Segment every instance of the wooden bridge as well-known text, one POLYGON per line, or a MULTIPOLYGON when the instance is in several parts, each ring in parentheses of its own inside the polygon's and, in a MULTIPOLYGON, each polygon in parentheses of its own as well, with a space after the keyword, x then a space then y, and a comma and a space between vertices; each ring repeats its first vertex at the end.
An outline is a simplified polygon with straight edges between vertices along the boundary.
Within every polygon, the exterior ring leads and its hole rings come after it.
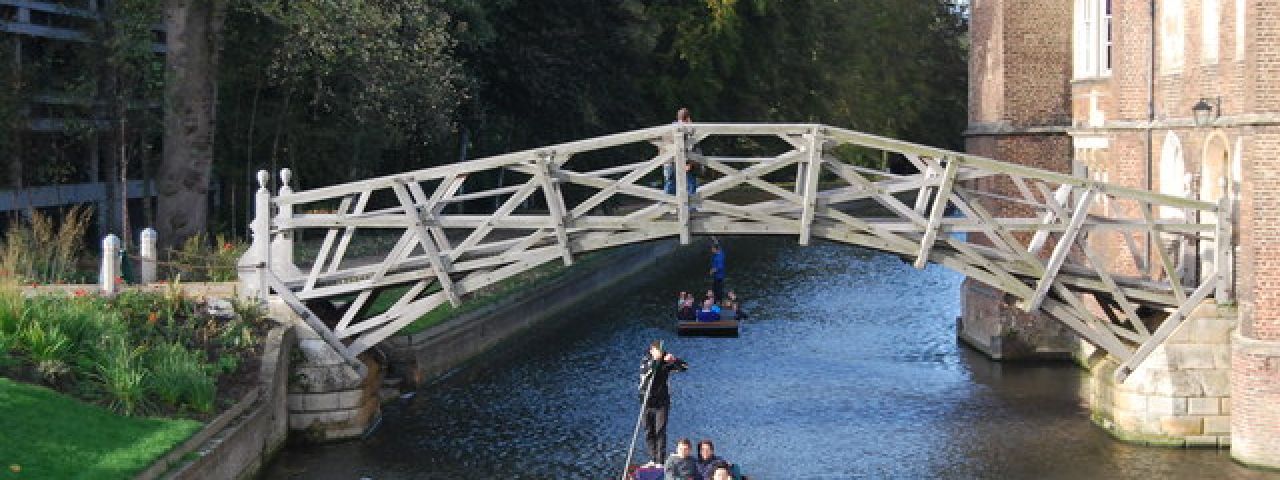
POLYGON ((365 371, 355 357, 445 302, 457 305, 481 288, 553 260, 569 264, 586 252, 672 236, 687 245, 695 235, 795 235, 803 246, 818 238, 907 256, 919 268, 934 261, 1007 293, 1006 298, 1027 311, 1042 310, 1121 362, 1121 380, 1148 356, 1196 306, 1212 294, 1221 301, 1230 295, 1229 282, 1230 248, 1215 248, 1220 239, 1230 239, 1230 203, 1179 198, 822 125, 806 124, 696 124, 655 127, 305 191, 291 191, 288 170, 281 172, 283 186, 274 197, 267 189, 268 173, 260 171, 253 246, 241 261, 241 276, 247 295, 277 294, 358 371, 365 371), (335 325, 326 324, 307 307, 310 301, 340 299, 344 310, 335 325), (376 262, 352 258, 347 252, 362 239, 388 238, 376 262), (371 299, 385 291, 404 292, 384 313, 366 314, 371 299), (692 190, 685 166, 706 170, 708 181, 692 190), (911 165, 906 174, 882 168, 887 158, 911 165), (297 249, 294 242, 307 238, 319 248, 297 249), (1005 197, 992 191, 1021 193, 1005 197))

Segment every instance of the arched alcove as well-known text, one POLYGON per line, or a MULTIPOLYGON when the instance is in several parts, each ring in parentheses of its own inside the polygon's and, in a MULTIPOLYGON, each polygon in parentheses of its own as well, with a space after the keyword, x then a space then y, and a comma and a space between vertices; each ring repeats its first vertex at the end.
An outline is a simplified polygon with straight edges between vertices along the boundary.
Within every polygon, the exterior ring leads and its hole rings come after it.
MULTIPOLYGON (((1158 171, 1158 191, 1163 194, 1181 197, 1186 197, 1189 192, 1187 183, 1185 178, 1187 173, 1181 142, 1175 133, 1168 131, 1162 143, 1162 149, 1158 171)), ((1159 214, 1160 218, 1173 219, 1183 219, 1186 215, 1181 209, 1162 207, 1159 214)))
MULTIPOLYGON (((1232 159, 1229 141, 1222 132, 1213 132, 1207 137, 1202 150, 1200 165, 1200 177, 1198 195, 1200 200, 1215 203, 1232 194, 1233 184, 1232 178, 1233 174, 1232 159)), ((1214 270, 1216 258, 1216 243, 1202 241, 1198 247, 1200 273, 1202 277, 1214 270)), ((1211 222, 1218 220, 1216 214, 1202 211, 1200 221, 1211 222)))

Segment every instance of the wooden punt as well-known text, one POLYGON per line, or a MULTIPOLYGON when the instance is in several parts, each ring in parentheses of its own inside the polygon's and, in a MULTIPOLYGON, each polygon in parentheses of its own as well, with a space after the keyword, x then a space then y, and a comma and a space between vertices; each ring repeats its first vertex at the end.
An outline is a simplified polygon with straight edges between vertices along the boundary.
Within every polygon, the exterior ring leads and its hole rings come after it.
POLYGON ((682 336, 736 337, 740 335, 740 322, 731 315, 718 321, 709 322, 689 321, 683 321, 677 320, 677 333, 682 336))

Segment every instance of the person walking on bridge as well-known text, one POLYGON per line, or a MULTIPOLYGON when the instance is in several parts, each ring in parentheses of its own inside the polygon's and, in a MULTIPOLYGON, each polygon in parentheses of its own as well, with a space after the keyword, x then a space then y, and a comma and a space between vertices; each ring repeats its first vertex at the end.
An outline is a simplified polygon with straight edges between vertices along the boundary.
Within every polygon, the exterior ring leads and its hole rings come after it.
POLYGON ((712 259, 711 257, 711 267, 709 273, 712 279, 713 285, 713 303, 718 304, 724 299, 725 294, 724 290, 725 270, 725 255, 722 249, 718 243, 713 243, 711 246, 712 259))
POLYGON ((668 381, 671 372, 681 372, 687 370, 689 364, 669 353, 664 352, 661 340, 655 340, 650 344, 648 354, 642 364, 640 392, 645 398, 643 407, 642 422, 644 426, 646 447, 652 464, 658 464, 666 459, 667 449, 666 427, 671 400, 668 381))

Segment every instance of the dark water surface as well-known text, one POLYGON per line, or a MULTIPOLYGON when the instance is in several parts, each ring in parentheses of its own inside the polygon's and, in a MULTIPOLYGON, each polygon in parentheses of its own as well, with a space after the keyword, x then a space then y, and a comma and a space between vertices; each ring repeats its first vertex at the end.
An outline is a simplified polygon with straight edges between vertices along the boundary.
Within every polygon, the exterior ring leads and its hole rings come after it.
POLYGON ((666 338, 670 350, 690 363, 690 371, 674 375, 669 437, 713 438, 721 454, 761 479, 876 478, 1276 478, 1232 463, 1225 451, 1150 448, 1119 443, 1090 423, 1080 393, 1083 372, 1070 364, 1013 365, 992 363, 955 342, 961 275, 934 265, 920 272, 894 257, 840 245, 796 246, 794 238, 734 238, 725 240, 731 286, 740 292, 753 316, 738 339, 678 338, 669 320, 676 290, 705 287, 707 254, 652 269, 567 313, 560 324, 537 332, 402 403, 385 406, 383 426, 367 440, 319 447, 290 447, 269 467, 267 478, 345 479, 616 478, 624 461, 638 412, 637 367, 648 340, 666 338))

